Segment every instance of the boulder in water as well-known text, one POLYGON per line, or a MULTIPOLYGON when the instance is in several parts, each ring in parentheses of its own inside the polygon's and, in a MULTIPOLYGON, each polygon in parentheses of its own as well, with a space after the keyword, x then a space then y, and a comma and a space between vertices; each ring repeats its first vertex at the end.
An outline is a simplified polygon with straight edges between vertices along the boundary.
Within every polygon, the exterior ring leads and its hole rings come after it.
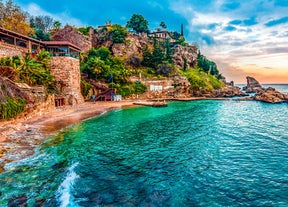
POLYGON ((283 94, 275 89, 276 88, 269 87, 268 88, 261 92, 258 92, 254 97, 255 100, 271 103, 278 103, 287 102, 288 100, 288 96, 287 94, 283 94))
POLYGON ((263 91, 264 89, 256 79, 252 77, 248 76, 246 77, 247 81, 247 86, 246 86, 243 88, 247 93, 251 93, 255 92, 255 93, 263 91))
POLYGON ((26 196, 23 196, 19 197, 10 199, 8 203, 8 207, 27 207, 27 198, 26 196))

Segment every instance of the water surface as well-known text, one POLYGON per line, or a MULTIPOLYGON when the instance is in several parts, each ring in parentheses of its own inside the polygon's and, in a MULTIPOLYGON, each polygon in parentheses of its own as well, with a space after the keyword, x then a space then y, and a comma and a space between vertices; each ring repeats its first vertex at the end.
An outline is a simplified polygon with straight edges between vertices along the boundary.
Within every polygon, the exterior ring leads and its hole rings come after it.
POLYGON ((288 124, 287 120, 288 110, 288 104, 270 104, 251 101, 247 102, 231 101, 196 101, 170 103, 167 108, 158 108, 144 107, 113 111, 100 117, 92 119, 68 128, 54 137, 49 138, 37 151, 34 156, 15 163, 6 164, 6 171, 0 175, 0 206, 6 206, 18 197, 26 198, 29 206, 174 206, 287 206, 288 200, 288 124))

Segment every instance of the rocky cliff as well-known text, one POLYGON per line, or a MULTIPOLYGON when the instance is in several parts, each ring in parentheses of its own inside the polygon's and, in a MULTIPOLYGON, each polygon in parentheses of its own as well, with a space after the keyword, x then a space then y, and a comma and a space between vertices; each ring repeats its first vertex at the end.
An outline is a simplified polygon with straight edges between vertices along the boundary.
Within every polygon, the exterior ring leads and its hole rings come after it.
POLYGON ((178 45, 177 45, 173 47, 173 52, 172 59, 175 65, 181 68, 184 68, 186 63, 186 67, 194 68, 196 66, 197 60, 198 47, 191 45, 186 46, 178 45))
MULTIPOLYGON (((113 43, 111 34, 107 30, 103 29, 96 32, 93 36, 93 47, 97 48, 103 46, 107 47, 111 50, 113 55, 117 57, 121 57, 128 58, 132 56, 137 56, 142 58, 143 54, 144 47, 153 48, 153 39, 148 37, 144 34, 135 34, 129 33, 126 38, 124 43, 113 43)), ((185 64, 188 67, 192 68, 196 66, 198 49, 197 47, 193 45, 183 46, 179 44, 171 45, 172 57, 173 63, 180 68, 184 68, 185 64)))

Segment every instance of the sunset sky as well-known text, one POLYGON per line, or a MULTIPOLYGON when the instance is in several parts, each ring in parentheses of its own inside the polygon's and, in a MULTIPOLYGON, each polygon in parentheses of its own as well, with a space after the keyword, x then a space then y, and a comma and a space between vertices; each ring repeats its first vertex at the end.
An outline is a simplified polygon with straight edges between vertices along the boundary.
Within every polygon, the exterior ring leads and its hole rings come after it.
POLYGON ((190 43, 197 42, 200 47, 201 53, 216 62, 221 73, 226 77, 228 81, 233 80, 237 83, 245 83, 247 75, 253 76, 262 83, 288 83, 288 0, 252 0, 248 1, 226 0, 127 0, 120 1, 118 0, 81 0, 83 1, 65 0, 58 1, 52 0, 13 0, 16 4, 21 6, 26 11, 33 15, 48 15, 61 22, 63 25, 68 24, 78 26, 97 26, 105 24, 105 21, 109 20, 114 23, 125 25, 133 14, 141 14, 148 20, 150 30, 152 31, 159 26, 160 22, 163 21, 167 24, 168 30, 180 32, 180 26, 182 22, 185 26, 185 34, 186 40, 190 43))

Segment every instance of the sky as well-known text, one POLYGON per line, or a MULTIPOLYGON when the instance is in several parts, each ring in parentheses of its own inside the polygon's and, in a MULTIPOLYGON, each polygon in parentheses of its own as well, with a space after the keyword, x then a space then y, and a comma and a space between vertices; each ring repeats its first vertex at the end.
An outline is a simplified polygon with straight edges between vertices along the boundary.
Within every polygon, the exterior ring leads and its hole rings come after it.
POLYGON ((110 21, 114 24, 118 24, 125 25, 133 14, 141 14, 149 23, 149 27, 151 31, 159 27, 160 22, 164 21, 168 27, 168 30, 180 32, 181 24, 184 24, 184 33, 187 42, 192 43, 196 42, 199 46, 201 53, 216 63, 220 72, 226 77, 227 81, 233 81, 236 83, 246 83, 246 76, 253 76, 261 83, 288 83, 288 0, 251 0, 247 1, 239 0, 121 0, 76 0, 14 0, 15 4, 19 5, 25 11, 35 16, 40 15, 49 15, 55 20, 60 21, 63 25, 67 24, 77 26, 91 26, 96 27, 100 25, 105 25, 105 21, 110 21))

